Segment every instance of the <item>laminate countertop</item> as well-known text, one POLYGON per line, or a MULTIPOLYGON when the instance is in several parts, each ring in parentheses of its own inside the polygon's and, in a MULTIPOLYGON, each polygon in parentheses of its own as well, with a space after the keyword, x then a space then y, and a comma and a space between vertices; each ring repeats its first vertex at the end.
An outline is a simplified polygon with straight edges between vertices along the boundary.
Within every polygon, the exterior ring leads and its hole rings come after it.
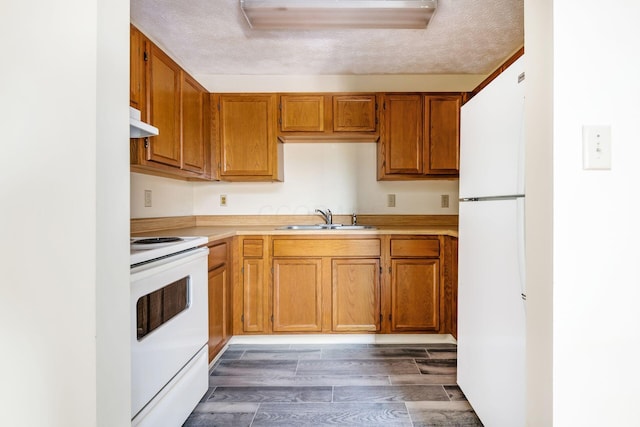
POLYGON ((301 235, 326 236, 351 236, 394 235, 442 235, 458 237, 457 228, 450 226, 378 226, 374 229, 352 230, 283 230, 278 228, 282 226, 266 225, 262 226, 258 225, 243 226, 196 226, 131 233, 134 237, 195 236, 207 236, 210 242, 240 235, 260 235, 297 236, 301 235))

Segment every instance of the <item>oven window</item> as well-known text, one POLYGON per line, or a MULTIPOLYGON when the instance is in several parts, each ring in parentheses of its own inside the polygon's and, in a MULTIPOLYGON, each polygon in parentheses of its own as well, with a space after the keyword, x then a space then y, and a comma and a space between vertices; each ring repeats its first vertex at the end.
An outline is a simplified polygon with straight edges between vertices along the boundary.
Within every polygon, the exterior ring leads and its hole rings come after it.
POLYGON ((181 312, 188 308, 188 289, 189 277, 185 277, 162 288, 161 288, 139 298, 136 305, 137 313, 137 339, 140 340, 148 334, 162 325, 181 312))

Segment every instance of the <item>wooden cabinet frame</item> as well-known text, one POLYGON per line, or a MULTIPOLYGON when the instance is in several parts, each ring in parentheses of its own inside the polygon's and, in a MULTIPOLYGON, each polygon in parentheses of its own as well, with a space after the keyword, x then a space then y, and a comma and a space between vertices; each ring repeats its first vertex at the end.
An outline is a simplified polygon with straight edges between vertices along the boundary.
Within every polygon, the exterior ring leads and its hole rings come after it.
POLYGON ((321 142, 326 141, 373 142, 379 140, 378 123, 378 110, 380 95, 375 93, 280 93, 278 97, 278 138, 283 142, 321 142))

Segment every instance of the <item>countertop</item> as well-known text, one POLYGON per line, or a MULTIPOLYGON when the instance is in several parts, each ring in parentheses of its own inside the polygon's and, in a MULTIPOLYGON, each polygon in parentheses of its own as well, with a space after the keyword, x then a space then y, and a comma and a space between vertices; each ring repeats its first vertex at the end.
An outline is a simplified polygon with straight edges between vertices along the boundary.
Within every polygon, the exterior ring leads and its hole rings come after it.
POLYGON ((458 232, 455 227, 447 226, 378 226, 374 229, 356 230, 284 230, 278 229, 279 226, 268 225, 234 226, 196 226, 141 232, 131 234, 135 236, 207 236, 210 242, 239 235, 285 235, 295 236, 302 235, 327 236, 368 236, 386 234, 392 234, 399 235, 403 234, 420 235, 445 235, 454 237, 458 237, 458 232))

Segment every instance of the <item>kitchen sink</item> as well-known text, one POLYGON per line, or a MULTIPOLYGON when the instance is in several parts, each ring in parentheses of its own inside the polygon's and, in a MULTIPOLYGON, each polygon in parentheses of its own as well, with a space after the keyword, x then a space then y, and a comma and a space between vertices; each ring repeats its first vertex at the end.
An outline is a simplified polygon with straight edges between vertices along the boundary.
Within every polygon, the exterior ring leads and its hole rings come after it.
POLYGON ((331 224, 317 224, 313 225, 306 224, 302 225, 289 225, 276 228, 282 230, 367 230, 374 229, 377 228, 373 226, 361 225, 353 225, 331 224))

